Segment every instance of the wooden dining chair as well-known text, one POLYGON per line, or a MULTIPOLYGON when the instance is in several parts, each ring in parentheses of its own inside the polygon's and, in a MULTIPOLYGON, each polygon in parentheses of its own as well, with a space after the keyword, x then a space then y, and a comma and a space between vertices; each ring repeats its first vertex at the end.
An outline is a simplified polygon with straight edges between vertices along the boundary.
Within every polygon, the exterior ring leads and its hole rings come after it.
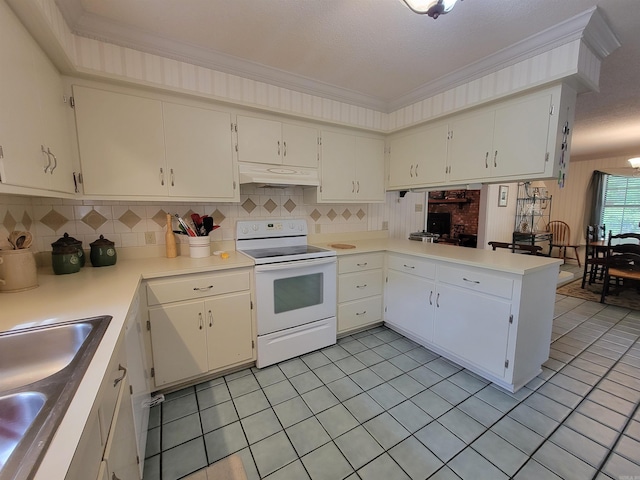
POLYGON ((563 221, 555 220, 549 222, 547 225, 547 232, 552 234, 551 252, 555 246, 559 249, 559 258, 563 258, 563 263, 566 263, 566 259, 571 257, 567 257, 567 248, 573 248, 576 256, 572 258, 577 260, 579 268, 582 265, 578 253, 578 245, 571 244, 571 234, 569 225, 563 221))
POLYGON ((605 225, 588 225, 586 228, 585 240, 586 238, 584 269, 581 288, 585 287, 586 280, 588 275, 589 279, 588 283, 592 284, 599 275, 601 281, 604 276, 604 266, 606 261, 605 257, 606 249, 602 247, 597 246, 596 242, 604 241, 606 228, 605 225))
POLYGON ((624 233, 617 235, 609 235, 608 246, 606 253, 606 259, 604 271, 604 282, 600 302, 605 304, 605 299, 608 294, 613 283, 616 288, 613 294, 618 294, 622 289, 629 288, 636 288, 640 294, 640 234, 632 233, 624 233))

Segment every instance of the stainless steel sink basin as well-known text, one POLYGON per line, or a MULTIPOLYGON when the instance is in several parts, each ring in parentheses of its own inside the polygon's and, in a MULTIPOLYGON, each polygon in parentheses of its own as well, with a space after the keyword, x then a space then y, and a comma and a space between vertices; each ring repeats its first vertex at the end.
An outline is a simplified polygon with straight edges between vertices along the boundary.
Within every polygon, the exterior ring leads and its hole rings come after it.
POLYGON ((93 328, 93 323, 82 322, 34 330, 29 330, 0 337, 0 364, 1 368, 0 391, 6 391, 41 380, 54 374, 69 365, 93 328))
POLYGON ((3 468, 9 457, 34 421, 44 405, 47 397, 43 394, 38 392, 23 392, 0 397, 0 419, 2 419, 2 427, 0 430, 0 470, 3 468))
POLYGON ((48 447, 78 387, 111 320, 110 315, 84 319, 47 326, 30 328, 0 333, 0 480, 19 480, 31 478, 48 447))

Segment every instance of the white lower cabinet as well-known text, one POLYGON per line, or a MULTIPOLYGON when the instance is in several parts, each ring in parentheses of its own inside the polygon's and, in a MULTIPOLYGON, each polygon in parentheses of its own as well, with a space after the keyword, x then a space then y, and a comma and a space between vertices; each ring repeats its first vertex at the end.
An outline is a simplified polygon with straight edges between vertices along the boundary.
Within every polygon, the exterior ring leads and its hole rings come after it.
POLYGON ((416 256, 389 253, 387 261, 387 280, 385 290, 385 323, 398 332, 510 391, 516 391, 540 373, 541 364, 547 360, 550 346, 555 284, 557 280, 557 265, 520 275, 440 260, 430 260, 416 256))
POLYGON ((391 254, 387 259, 387 269, 385 300, 385 322, 413 336, 414 339, 428 342, 432 342, 433 332, 436 294, 435 289, 435 280, 436 266, 434 262, 402 255, 391 254))
POLYGON ((137 451, 129 379, 127 372, 126 352, 121 339, 115 350, 77 447, 65 480, 102 480, 106 477, 110 480, 140 480, 139 458, 137 451))
POLYGON ((147 282, 148 326, 153 362, 154 385, 158 388, 219 371, 255 360, 255 331, 253 323, 250 270, 223 273, 188 275, 147 282))
POLYGON ((338 326, 337 330, 340 335, 360 329, 382 321, 382 302, 384 253, 368 253, 349 255, 340 257, 338 261, 338 306, 337 311, 338 326))

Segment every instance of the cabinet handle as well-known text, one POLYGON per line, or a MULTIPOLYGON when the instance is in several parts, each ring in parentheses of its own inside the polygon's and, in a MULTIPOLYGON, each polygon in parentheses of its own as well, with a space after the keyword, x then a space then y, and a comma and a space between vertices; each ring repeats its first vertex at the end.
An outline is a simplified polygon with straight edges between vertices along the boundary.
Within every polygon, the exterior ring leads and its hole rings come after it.
POLYGON ((161 185, 164 186, 164 172, 162 166, 160 169, 160 177, 161 185))
POLYGON ((419 164, 416 164, 415 171, 415 176, 418 177, 418 170, 419 164))
POLYGON ((368 262, 364 262, 366 263, 357 263, 358 268, 359 267, 363 267, 368 265, 368 262))
POLYGON ((171 185, 173 188, 174 184, 174 173, 173 169, 170 169, 170 175, 171 185))
POLYGON ((54 153, 52 152, 51 152, 50 148, 47 148, 47 154, 53 157, 54 163, 53 167, 50 168, 50 173, 53 174, 53 172, 57 167, 57 159, 54 153))
POLYGON ((436 305, 438 309, 439 307, 439 299, 440 293, 438 293, 436 297, 436 305))
POLYGON ((494 167, 497 167, 497 159, 498 151, 496 150, 494 154, 494 167))
POLYGON ((125 378, 127 371, 126 367, 123 367, 123 366, 119 364, 118 369, 119 371, 123 371, 123 372, 122 376, 114 380, 114 384, 113 386, 115 387, 125 378))
POLYGON ((355 191, 355 183, 356 182, 352 181, 352 193, 356 192, 355 191))
POLYGON ((357 188, 356 193, 359 193, 360 188, 359 181, 355 182, 357 183, 357 188))
POLYGON ((46 174, 51 164, 51 158, 47 151, 45 149, 44 145, 41 145, 41 152, 45 155, 46 155, 48 163, 47 164, 44 168, 44 171, 46 174))
POLYGON ((365 315, 366 313, 366 309, 365 311, 358 313, 360 312, 356 312, 356 316, 358 316, 365 315))
POLYGON ((430 305, 433 305, 432 299, 433 293, 433 291, 430 291, 429 302, 430 305))
POLYGON ((467 279, 466 277, 463 277, 463 280, 466 282, 477 284, 480 284, 480 281, 467 279))
POLYGON ((210 285, 206 287, 194 287, 193 290, 196 291, 205 291, 209 290, 213 288, 213 285, 210 285))
POLYGON ((486 152, 485 159, 485 168, 488 168, 488 158, 489 152, 486 152))
POLYGON ((112 479, 110 480, 120 480, 120 478, 115 475, 117 474, 113 473, 112 474, 112 479))
POLYGON ((287 152, 287 148, 286 141, 283 141, 283 156, 285 156, 286 158, 287 152))
POLYGON ((209 321, 209 327, 212 327, 213 322, 213 318, 212 311, 210 310, 208 311, 209 321))
POLYGON ((279 157, 281 153, 280 145, 280 141, 277 141, 277 153, 279 157))
POLYGON ((199 329, 202 330, 203 328, 203 322, 202 313, 200 312, 198 313, 199 319, 199 329))
POLYGON ((362 284, 364 285, 356 285, 356 288, 360 289, 362 288, 366 288, 367 286, 367 284, 362 284))
POLYGON ((410 171, 410 176, 412 179, 414 175, 413 174, 413 170, 414 166, 412 165, 411 164, 410 171))
POLYGON ((406 268, 415 269, 415 266, 412 266, 404 264, 403 266, 406 268))

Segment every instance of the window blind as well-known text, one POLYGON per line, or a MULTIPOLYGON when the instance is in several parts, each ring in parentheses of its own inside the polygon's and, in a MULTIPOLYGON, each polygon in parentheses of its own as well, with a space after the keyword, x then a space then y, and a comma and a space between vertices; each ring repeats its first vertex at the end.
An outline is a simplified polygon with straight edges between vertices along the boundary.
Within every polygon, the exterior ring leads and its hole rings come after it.
POLYGON ((607 175, 604 187, 604 199, 602 213, 602 223, 606 225, 607 230, 614 234, 635 232, 640 234, 640 177, 627 177, 607 175))

